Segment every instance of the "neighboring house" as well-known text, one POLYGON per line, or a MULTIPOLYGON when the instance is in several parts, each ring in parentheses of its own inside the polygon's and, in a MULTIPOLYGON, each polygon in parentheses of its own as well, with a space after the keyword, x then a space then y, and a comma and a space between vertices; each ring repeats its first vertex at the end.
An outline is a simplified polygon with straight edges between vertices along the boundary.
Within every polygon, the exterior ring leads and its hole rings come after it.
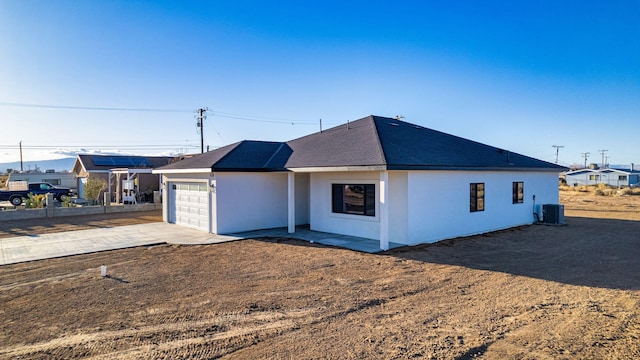
POLYGON ((153 191, 158 191, 160 188, 160 177, 156 174, 152 174, 152 169, 168 164, 176 158, 172 157, 134 156, 98 155, 94 155, 82 154, 77 156, 72 170, 78 177, 77 183, 78 193, 81 198, 83 195, 84 184, 88 178, 100 178, 105 180, 108 184, 108 188, 113 195, 112 199, 118 203, 122 201, 122 197, 127 186, 127 184, 123 182, 128 180, 132 182, 136 196, 144 195, 148 198, 152 198, 153 191))
POLYGON ((634 169, 633 164, 629 170, 608 168, 602 169, 582 169, 566 172, 565 177, 566 184, 570 186, 589 185, 605 184, 619 187, 634 186, 638 186, 640 182, 640 171, 634 169))
POLYGON ((558 204, 558 173, 567 168, 391 118, 370 116, 359 120, 287 142, 243 141, 158 168, 153 173, 161 174, 165 197, 163 217, 165 221, 221 234, 286 226, 292 234, 296 225, 308 225, 312 230, 380 240, 380 249, 389 249, 389 243, 416 244, 481 233, 533 223, 536 204, 558 204))
POLYGON ((68 188, 75 192, 77 185, 76 174, 68 172, 56 172, 52 170, 48 170, 43 172, 38 171, 36 172, 10 173, 7 182, 20 181, 25 181, 28 183, 45 182, 58 187, 68 188))

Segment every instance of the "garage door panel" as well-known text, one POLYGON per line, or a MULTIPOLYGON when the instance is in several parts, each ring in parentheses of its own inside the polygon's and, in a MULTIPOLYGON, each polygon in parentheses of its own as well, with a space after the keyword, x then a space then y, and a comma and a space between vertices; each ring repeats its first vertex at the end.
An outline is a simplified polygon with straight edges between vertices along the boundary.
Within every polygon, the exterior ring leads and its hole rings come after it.
POLYGON ((205 183, 176 183, 175 188, 171 191, 175 191, 175 204, 171 204, 175 209, 175 223, 181 225, 209 231, 209 199, 208 188, 205 183))

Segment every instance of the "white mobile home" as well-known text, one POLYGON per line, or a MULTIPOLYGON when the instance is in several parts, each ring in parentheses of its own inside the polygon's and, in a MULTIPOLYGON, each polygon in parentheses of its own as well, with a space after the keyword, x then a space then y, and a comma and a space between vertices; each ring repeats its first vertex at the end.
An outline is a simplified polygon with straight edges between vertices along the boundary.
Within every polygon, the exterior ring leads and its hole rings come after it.
POLYGON ((567 185, 571 186, 604 184, 619 187, 636 186, 640 183, 639 179, 640 171, 636 170, 632 166, 630 170, 608 168, 602 169, 582 169, 571 171, 565 173, 565 178, 567 185))

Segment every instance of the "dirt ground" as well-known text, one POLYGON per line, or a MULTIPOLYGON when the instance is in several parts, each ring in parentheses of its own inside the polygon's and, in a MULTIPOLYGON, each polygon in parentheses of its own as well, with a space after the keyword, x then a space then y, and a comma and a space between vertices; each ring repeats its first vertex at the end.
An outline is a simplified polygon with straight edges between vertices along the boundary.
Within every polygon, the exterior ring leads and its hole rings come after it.
POLYGON ((96 214, 97 215, 76 216, 52 218, 46 218, 35 220, 0 221, 0 238, 50 233, 88 229, 140 224, 152 222, 162 222, 162 216, 161 209, 160 210, 148 211, 128 213, 96 214))
POLYGON ((567 226, 530 225, 494 233, 400 249, 375 255, 321 246, 290 239, 255 239, 205 246, 158 246, 137 248, 2 266, 0 272, 0 358, 90 358, 94 359, 267 358, 298 359, 314 358, 561 359, 619 359, 640 357, 640 240, 640 197, 602 197, 562 192, 567 226), (109 277, 101 278, 99 265, 107 265, 109 277))

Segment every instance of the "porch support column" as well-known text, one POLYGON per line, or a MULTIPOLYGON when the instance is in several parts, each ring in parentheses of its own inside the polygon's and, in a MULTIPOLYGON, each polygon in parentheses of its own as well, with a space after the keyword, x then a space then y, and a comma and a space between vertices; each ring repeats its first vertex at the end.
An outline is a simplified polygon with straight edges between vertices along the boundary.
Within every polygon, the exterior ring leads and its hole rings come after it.
MULTIPOLYGON (((108 187, 106 191, 107 191, 109 195, 108 197, 109 203, 111 202, 112 186, 112 175, 113 175, 111 171, 109 171, 108 178, 108 187)), ((86 186, 86 183, 85 184, 86 186)), ((105 205, 106 207, 106 204, 105 205)))
POLYGON ((289 171, 288 176, 288 233, 295 233, 295 173, 289 171))
POLYGON ((119 204, 121 203, 122 196, 121 191, 122 193, 121 186, 121 175, 120 173, 116 173, 116 203, 119 204))
POLYGON ((379 180, 380 184, 379 217, 380 215, 380 250, 389 250, 389 207, 388 200, 389 202, 388 191, 388 171, 381 171, 379 180))

